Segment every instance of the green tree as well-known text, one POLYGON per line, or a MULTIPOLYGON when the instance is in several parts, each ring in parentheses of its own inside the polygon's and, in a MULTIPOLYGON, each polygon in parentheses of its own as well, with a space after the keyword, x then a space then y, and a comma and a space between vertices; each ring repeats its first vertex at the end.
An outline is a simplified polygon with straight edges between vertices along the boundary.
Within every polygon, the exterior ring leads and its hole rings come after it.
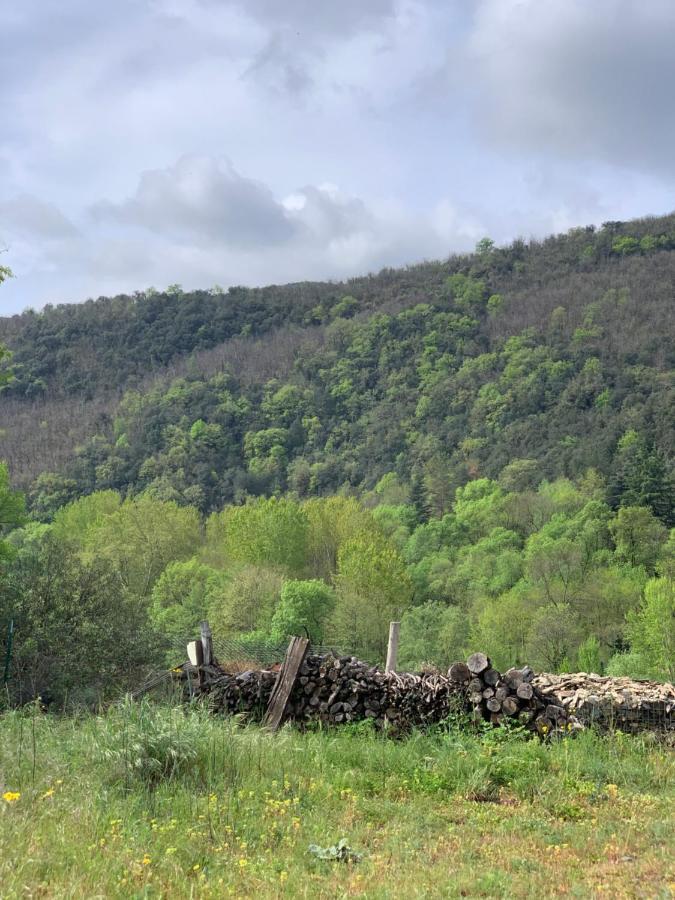
POLYGON ((206 562, 218 568, 227 568, 239 564, 260 565, 279 569, 290 575, 303 575, 305 570, 307 554, 308 518, 300 504, 292 499, 274 498, 259 499, 242 506, 228 506, 221 513, 213 514, 207 522, 204 558, 206 562))
POLYGON ((194 559, 169 563, 152 588, 150 606, 150 617, 156 629, 170 646, 168 662, 179 660, 182 646, 199 633, 200 621, 207 619, 210 609, 221 601, 229 578, 225 573, 216 571, 194 559))
POLYGON ((115 570, 129 595, 138 598, 149 598, 156 581, 169 563, 190 559, 198 549, 202 540, 201 524, 198 512, 191 508, 179 507, 175 502, 162 502, 146 496, 125 500, 117 510, 103 517, 99 524, 88 532, 83 551, 84 558, 91 559, 96 557, 108 560, 115 570))
POLYGON ((2 538, 25 521, 25 502, 22 494, 11 488, 8 469, 5 463, 0 462, 0 577, 13 552, 11 546, 2 538))
POLYGON ((644 594, 644 601, 639 610, 629 614, 627 632, 631 647, 631 652, 639 656, 649 677, 671 681, 675 681, 675 583, 671 578, 653 578, 647 583, 644 594))
POLYGON ((53 532, 57 541, 85 551, 94 536, 95 531, 100 528, 107 518, 118 511, 123 503, 119 494, 113 491, 99 491, 76 500, 64 506, 55 513, 53 524, 53 532))
POLYGON ((270 635, 273 641, 280 642, 294 635, 304 636, 307 631, 313 644, 321 644, 324 638, 325 625, 335 606, 335 591, 322 581, 317 579, 310 580, 288 580, 282 587, 279 601, 272 617, 270 627, 270 635))
POLYGON ((381 660, 386 656, 389 621, 398 620, 410 604, 412 596, 412 585, 402 560, 395 550, 375 536, 362 535, 347 542, 340 550, 338 561, 338 573, 336 577, 337 601, 331 623, 334 635, 344 648, 359 647, 366 657, 381 660))
POLYGON ((160 645, 148 623, 147 610, 125 592, 119 573, 110 562, 97 556, 86 563, 72 550, 55 539, 48 526, 33 523, 13 536, 16 554, 0 596, 0 620, 12 617, 15 622, 13 669, 9 685, 12 699, 22 703, 46 691, 60 708, 65 705, 93 704, 133 687, 148 668, 161 663, 160 645))
POLYGON ((242 566, 231 572, 221 591, 210 596, 209 620, 213 628, 214 634, 226 637, 253 632, 269 635, 272 619, 280 598, 284 577, 281 572, 263 566, 247 564, 242 566))
POLYGON ((590 635, 579 647, 577 652, 578 664, 580 671, 591 673, 602 673, 603 667, 601 659, 601 648, 600 643, 595 635, 590 635))
POLYGON ((615 518, 610 524, 610 531, 615 543, 617 556, 634 567, 644 566, 648 574, 653 575, 663 546, 668 538, 668 532, 664 524, 657 519, 648 507, 620 507, 615 518))

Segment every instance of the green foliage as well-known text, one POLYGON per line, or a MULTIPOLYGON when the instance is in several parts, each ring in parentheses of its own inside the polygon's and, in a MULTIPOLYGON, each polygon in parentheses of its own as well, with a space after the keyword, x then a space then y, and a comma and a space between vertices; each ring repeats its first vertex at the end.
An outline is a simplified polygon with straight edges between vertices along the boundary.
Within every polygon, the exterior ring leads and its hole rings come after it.
POLYGON ((220 591, 210 596, 209 617, 215 635, 229 636, 238 635, 249 632, 255 632, 259 635, 269 633, 273 616, 279 602, 284 579, 281 573, 272 569, 254 565, 244 565, 232 572, 220 591))
POLYGON ((350 646, 357 642, 366 657, 373 656, 381 660, 386 654, 388 622, 399 619, 410 603, 412 595, 412 585, 399 555, 383 541, 373 536, 363 535, 345 543, 339 553, 336 581, 337 601, 331 623, 331 631, 344 646, 350 646))
POLYGON ((14 649, 9 687, 11 698, 19 703, 46 691, 58 706, 96 703, 131 686, 145 669, 159 661, 157 637, 148 625, 147 612, 137 599, 126 595, 119 572, 107 561, 96 556, 86 563, 69 547, 57 541, 49 526, 30 525, 11 536, 16 552, 0 593, 0 623, 13 618, 15 623, 14 649))
MULTIPOLYGON (((317 580, 335 587, 335 607, 319 629, 332 639, 381 659, 389 619, 404 616, 415 634, 404 652, 411 665, 445 660, 472 648, 486 648, 502 666, 525 661, 544 667, 574 665, 617 666, 627 646, 644 673, 657 667, 629 636, 649 578, 674 576, 675 485, 673 479, 672 388, 672 298, 668 289, 675 264, 675 216, 575 230, 555 238, 500 247, 485 239, 474 254, 340 283, 185 293, 180 287, 59 307, 0 321, 0 341, 11 348, 16 380, 1 393, 0 411, 9 425, 0 442, 16 483, 27 486, 31 514, 53 524, 52 537, 82 567, 99 564, 119 580, 120 591, 172 639, 207 611, 222 634, 268 639, 275 615, 281 632, 296 626, 306 613, 281 604, 284 583, 317 580)), ((0 473, 0 497, 19 504, 5 474, 0 473)), ((8 535, 4 547, 18 547, 25 538, 8 535)), ((2 563, 11 577, 11 552, 2 563)))
POLYGON ((314 844, 308 845, 308 852, 319 860, 328 861, 339 861, 349 863, 354 863, 358 862, 363 858, 363 854, 355 852, 348 844, 346 839, 342 838, 335 845, 324 847, 314 844))
POLYGON ((629 613, 627 633, 631 644, 631 651, 642 661, 649 676, 654 678, 675 681, 675 582, 669 578, 656 578, 650 580, 645 587, 644 601, 640 608, 629 613))
POLYGON ((7 561, 12 555, 11 546, 2 538, 19 525, 25 520, 25 502, 22 494, 13 490, 10 484, 8 468, 5 463, 0 462, 0 579, 7 561))
POLYGON ((155 582, 151 594, 149 612, 152 623, 172 646, 168 654, 169 665, 180 659, 180 653, 177 649, 199 632, 199 623, 208 618, 209 610, 222 602, 229 578, 225 573, 219 572, 193 558, 187 561, 170 563, 155 582))
POLYGON ((304 510, 295 500, 270 498, 257 500, 240 507, 227 507, 220 513, 212 515, 207 522, 205 558, 210 562, 221 565, 242 564, 262 565, 276 567, 291 574, 301 574, 304 568, 307 549, 308 520, 304 510))
MULTIPOLYGON (((145 496, 133 499, 127 499, 111 513, 100 517, 100 509, 94 506, 92 527, 87 530, 81 545, 83 559, 96 558, 108 561, 118 574, 121 583, 130 596, 148 599, 156 580, 170 562, 190 559, 201 543, 201 523, 196 509, 179 507, 174 501, 164 502, 145 496)), ((104 494, 104 504, 109 503, 114 506, 114 499, 104 494)))
POLYGON ((295 580, 286 581, 281 589, 280 598, 271 620, 269 632, 272 640, 280 642, 294 635, 304 636, 307 632, 313 643, 319 645, 323 642, 325 625, 335 606, 335 595, 333 590, 321 580, 314 579, 305 581, 295 580))
POLYGON ((663 546, 668 538, 668 532, 665 526, 655 517, 650 509, 645 507, 622 507, 614 520, 610 525, 610 530, 615 543, 617 555, 634 567, 643 566, 649 574, 653 574, 663 546))

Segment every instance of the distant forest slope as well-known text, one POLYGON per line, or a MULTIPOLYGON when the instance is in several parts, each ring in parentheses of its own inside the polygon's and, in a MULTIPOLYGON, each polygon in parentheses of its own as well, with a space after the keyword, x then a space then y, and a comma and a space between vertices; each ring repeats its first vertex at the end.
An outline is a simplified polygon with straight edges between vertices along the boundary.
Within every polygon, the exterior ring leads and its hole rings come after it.
POLYGON ((60 504, 82 494, 107 488, 195 505, 205 512, 248 497, 292 491, 301 496, 367 492, 390 472, 436 515, 447 509, 457 487, 479 476, 512 478, 515 490, 561 475, 577 477, 593 467, 606 482, 612 503, 647 505, 667 524, 673 524, 672 478, 675 441, 673 374, 675 355, 675 215, 580 229, 541 241, 517 241, 502 249, 482 241, 475 253, 338 283, 306 283, 259 289, 151 292, 48 308, 0 320, 0 340, 14 351, 15 382, 0 396, 0 457, 7 458, 15 482, 29 489, 33 510, 47 519, 60 504))

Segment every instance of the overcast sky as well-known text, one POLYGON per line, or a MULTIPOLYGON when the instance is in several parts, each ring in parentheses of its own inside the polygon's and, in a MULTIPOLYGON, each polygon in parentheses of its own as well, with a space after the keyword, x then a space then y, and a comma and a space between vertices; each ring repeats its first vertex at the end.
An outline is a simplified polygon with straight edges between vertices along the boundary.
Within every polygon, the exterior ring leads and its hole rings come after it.
POLYGON ((675 3, 671 0, 118 0, 0 0, 0 247, 17 277, 0 288, 0 313, 178 282, 186 288, 340 277, 470 249, 483 234, 500 242, 565 230, 574 225, 671 211, 675 206, 675 3))

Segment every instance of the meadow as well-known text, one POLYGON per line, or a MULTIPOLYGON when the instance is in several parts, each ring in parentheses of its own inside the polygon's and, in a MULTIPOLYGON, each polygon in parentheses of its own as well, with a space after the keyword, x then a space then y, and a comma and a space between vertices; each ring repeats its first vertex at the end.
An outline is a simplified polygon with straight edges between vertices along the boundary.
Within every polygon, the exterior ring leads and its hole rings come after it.
POLYGON ((470 732, 462 722, 451 722, 435 731, 394 741, 363 726, 301 733, 287 726, 275 735, 234 720, 216 719, 201 710, 126 701, 97 716, 55 717, 31 708, 0 715, 0 895, 4 897, 370 897, 674 897, 675 888, 675 753, 654 736, 599 735, 591 731, 548 745, 519 732, 501 729, 470 732))

